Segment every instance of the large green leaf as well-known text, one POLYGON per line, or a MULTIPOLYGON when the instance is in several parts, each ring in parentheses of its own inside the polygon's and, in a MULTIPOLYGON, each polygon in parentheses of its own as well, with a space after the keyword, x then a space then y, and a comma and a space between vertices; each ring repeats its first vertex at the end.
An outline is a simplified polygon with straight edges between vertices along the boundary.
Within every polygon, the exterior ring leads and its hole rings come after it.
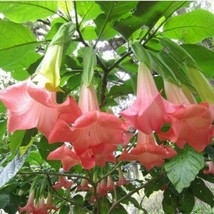
POLYGON ((130 15, 131 11, 132 10, 136 9, 137 3, 139 2, 135 1, 128 2, 126 1, 98 1, 97 4, 99 4, 101 8, 109 19, 109 20, 116 19, 118 20, 122 18, 130 15))
POLYGON ((3 13, 5 17, 14 22, 20 23, 25 22, 31 21, 35 21, 40 18, 45 18, 54 14, 57 12, 57 1, 16 1, 4 1, 0 2, 0 13, 3 13))
POLYGON ((70 16, 70 12, 72 8, 72 1, 68 1, 64 0, 66 1, 58 0, 57 1, 58 8, 62 13, 63 11, 63 15, 64 13, 68 18, 70 16))
POLYGON ((170 180, 175 187, 178 192, 181 192, 184 188, 189 186, 191 182, 195 179, 196 176, 203 167, 204 165, 204 160, 203 155, 202 153, 198 153, 190 147, 186 146, 182 151, 182 152, 166 163, 164 167, 170 180))
POLYGON ((189 189, 184 189, 181 193, 180 195, 179 193, 179 205, 180 211, 181 211, 186 214, 190 214, 195 204, 195 200, 193 192, 188 188, 189 189))
POLYGON ((10 144, 9 145, 10 151, 11 153, 15 153, 16 151, 22 143, 22 141, 24 137, 26 131, 24 130, 19 130, 15 132, 11 135, 9 135, 10 144))
POLYGON ((192 182, 191 187, 192 191, 194 195, 195 196, 202 201, 208 204, 212 207, 214 206, 214 196, 212 192, 208 186, 206 186, 205 182, 201 179, 198 178, 193 181, 195 182, 192 182))
POLYGON ((143 26, 148 26, 146 27, 152 28, 158 20, 162 17, 166 17, 166 18, 172 14, 175 11, 184 5, 185 5, 185 2, 159 1, 140 1, 137 6, 136 10, 134 13, 130 13, 130 16, 126 18, 119 20, 114 26, 114 28, 122 34, 125 38, 129 38, 132 34, 134 32, 143 26))
POLYGON ((109 39, 113 37, 117 34, 117 31, 112 28, 112 22, 108 21, 108 17, 105 16, 105 14, 101 14, 96 18, 95 22, 96 26, 96 32, 98 36, 99 39, 105 40, 109 39))
POLYGON ((101 8, 104 12, 104 14, 100 14, 95 20, 96 25, 97 27, 96 31, 99 39, 109 39, 117 34, 117 31, 114 29, 113 28, 114 23, 124 17, 130 16, 131 10, 134 10, 136 7, 137 2, 123 2, 117 1, 119 2, 107 1, 98 1, 97 4, 99 4, 101 8))
POLYGON ((191 56, 180 46, 174 42, 168 39, 165 38, 160 40, 161 43, 164 47, 167 53, 171 56, 185 69, 186 73, 193 84, 199 95, 202 101, 205 101, 210 103, 214 103, 214 91, 213 87, 210 83, 205 77, 205 76, 200 70, 200 69, 197 64, 191 56))
POLYGON ((15 176, 20 169, 24 163, 24 162, 28 155, 28 153, 26 153, 26 154, 20 157, 20 156, 18 153, 13 160, 6 165, 6 167, 4 167, 0 174, 0 187, 4 186, 7 182, 15 176))
POLYGON ((177 84, 181 83, 184 84, 190 88, 194 89, 193 88, 195 87, 191 84, 191 81, 189 77, 187 75, 184 68, 181 66, 180 65, 175 59, 165 52, 164 51, 160 51, 158 55, 161 62, 164 64, 168 71, 170 71, 170 74, 173 74, 176 79, 177 84))
POLYGON ((35 48, 38 43, 35 37, 31 31, 27 28, 20 24, 15 23, 8 21, 0 20, 0 26, 1 32, 0 37, 0 41, 2 41, 0 44, 0 67, 7 71, 18 72, 16 71, 20 72, 18 76, 19 76, 19 79, 24 79, 27 75, 24 70, 32 63, 36 60, 38 59, 39 55, 35 53, 35 48), (11 33, 11 28, 12 30, 13 33, 11 33))
POLYGON ((52 144, 48 144, 47 139, 44 137, 42 137, 40 141, 41 142, 36 142, 38 149, 40 154, 43 159, 44 160, 50 164, 51 166, 57 170, 59 170, 59 169, 61 165, 60 161, 53 161, 47 160, 47 156, 48 156, 50 152, 58 148, 61 144, 59 145, 58 143, 52 144))
POLYGON ((191 56, 195 61, 197 64, 201 69, 204 74, 209 78, 214 78, 214 52, 207 48, 200 45, 192 44, 185 44, 187 45, 182 45, 182 49, 183 47, 191 56))
POLYGON ((169 214, 176 213, 177 203, 178 203, 178 199, 168 187, 164 192, 163 197, 162 204, 163 210, 165 214, 169 214))
POLYGON ((0 20, 0 27, 1 31, 0 38, 1 43, 0 44, 0 50, 4 50, 7 49, 12 48, 15 46, 20 46, 27 43, 30 44, 35 43, 36 41, 36 39, 32 32, 27 28, 20 24, 15 23, 10 21, 0 20))
POLYGON ((214 36, 214 24, 213 26, 214 18, 214 14, 208 11, 200 9, 198 9, 188 13, 173 17, 164 25, 162 35, 169 38, 173 39, 177 39, 182 41, 185 43, 195 43, 200 41, 206 38, 214 36))
POLYGON ((102 13, 102 11, 99 6, 98 4, 93 1, 77 1, 76 4, 78 15, 80 15, 82 19, 81 21, 83 22, 86 21, 94 19, 100 14, 102 13))

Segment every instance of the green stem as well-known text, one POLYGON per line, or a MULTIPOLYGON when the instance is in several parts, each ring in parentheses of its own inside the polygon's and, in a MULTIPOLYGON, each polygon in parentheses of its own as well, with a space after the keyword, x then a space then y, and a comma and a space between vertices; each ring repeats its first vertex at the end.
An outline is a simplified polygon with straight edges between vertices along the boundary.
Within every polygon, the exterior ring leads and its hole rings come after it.
MULTIPOLYGON (((78 18, 77 9, 76 3, 74 0, 73 4, 74 3, 75 19, 76 25, 76 29, 78 33, 80 42, 86 47, 90 47, 89 46, 85 41, 81 33, 79 26, 78 18)), ((104 70, 106 70, 106 67, 105 66, 100 59, 96 53, 96 57, 98 65, 104 70)))
POLYGON ((80 207, 86 210, 87 211, 88 211, 84 206, 74 201, 69 199, 66 197, 64 197, 57 192, 53 187, 53 185, 49 176, 48 174, 47 176, 48 180, 50 187, 51 185, 52 190, 57 198, 58 198, 70 203, 70 205, 75 205, 80 207))
POLYGON ((119 167, 122 162, 117 163, 108 173, 107 173, 95 183, 98 184, 100 182, 102 182, 100 181, 107 177, 109 176, 107 175, 110 175, 113 171, 119 167))
POLYGON ((107 214, 110 214, 116 206, 120 203, 125 199, 129 197, 135 193, 149 185, 150 183, 157 179, 158 180, 163 174, 159 175, 158 177, 154 177, 149 180, 148 182, 138 187, 132 191, 130 192, 126 195, 121 198, 112 204, 112 205, 109 210, 107 214))
POLYGON ((94 48, 95 49, 97 44, 99 41, 103 33, 107 23, 108 19, 113 8, 114 4, 112 4, 112 6, 110 10, 109 10, 105 20, 102 26, 101 30, 95 43, 94 48))
MULTIPOLYGON (((181 4, 183 5, 179 5, 175 10, 172 10, 174 11, 170 13, 166 18, 155 30, 148 38, 143 44, 144 45, 155 36, 158 31, 169 18, 171 18, 173 13, 179 9, 185 4, 186 4, 187 1, 186 1, 181 4)), ((142 43, 142 42, 151 31, 154 26, 153 26, 144 36, 141 40, 140 43, 142 43)), ((170 3, 172 4, 175 2, 170 3)), ((170 4, 169 8, 171 6, 170 4)), ((168 9, 167 7, 166 11, 168 9)))
POLYGON ((26 172, 19 172, 16 174, 25 175, 46 175, 50 176, 51 175, 60 176, 64 176, 73 177, 85 179, 90 180, 88 177, 80 175, 73 174, 67 173, 60 173, 46 172, 42 171, 34 172, 28 172, 24 171, 26 172))

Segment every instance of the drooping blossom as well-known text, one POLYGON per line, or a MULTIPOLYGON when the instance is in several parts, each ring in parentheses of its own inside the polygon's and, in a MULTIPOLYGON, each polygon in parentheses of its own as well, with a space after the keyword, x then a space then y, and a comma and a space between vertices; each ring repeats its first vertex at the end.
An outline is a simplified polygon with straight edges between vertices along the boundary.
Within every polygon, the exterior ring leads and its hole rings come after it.
POLYGON ((86 179, 82 179, 81 182, 81 184, 77 186, 77 189, 80 191, 91 191, 92 190, 92 186, 90 186, 88 180, 86 179))
POLYGON ((117 182, 116 181, 116 186, 120 187, 121 186, 129 184, 129 181, 125 178, 121 169, 119 168, 118 167, 119 178, 117 182))
POLYGON ((43 88, 36 85, 30 80, 27 80, 20 83, 15 84, 5 89, 0 92, 0 99, 8 109, 8 128, 9 132, 13 132, 17 130, 22 130, 34 128, 37 128, 47 137, 55 124, 56 121, 59 117, 70 123, 74 121, 80 114, 80 109, 71 96, 65 102, 61 104, 57 104, 55 99, 56 93, 47 91, 43 88))
POLYGON ((0 92, 0 99, 8 109, 9 114, 8 119, 8 128, 9 132, 13 132, 17 130, 23 130, 37 127, 47 138, 56 121, 59 118, 71 123, 80 115, 80 109, 71 96, 63 104, 57 104, 56 99, 56 91, 58 91, 60 80, 60 67, 64 43, 71 39, 71 35, 74 31, 74 25, 70 23, 67 23, 62 26, 54 37, 44 57, 32 79, 29 79, 11 86, 0 92))
POLYGON ((138 70, 137 85, 137 97, 133 105, 128 108, 120 113, 122 117, 126 119, 131 126, 147 134, 151 134, 154 131, 159 131, 162 126, 164 122, 166 115, 165 104, 163 99, 158 91, 153 78, 151 72, 145 64, 140 63, 138 70))
POLYGON ((103 179, 98 183, 96 191, 99 197, 101 197, 106 196, 108 192, 106 187, 106 183, 105 179, 103 179))
POLYGON ((148 171, 154 167, 163 165, 165 159, 173 158, 176 154, 175 150, 173 150, 170 146, 162 145, 158 145, 155 140, 152 134, 148 135, 145 134, 139 131, 138 134, 137 141, 137 145, 130 151, 125 150, 120 157, 121 162, 122 161, 137 161, 143 165, 146 169, 148 171))
POLYGON ((41 196, 35 205, 35 208, 33 212, 33 214, 48 214, 49 213, 47 208, 46 207, 43 195, 42 198, 41 196))
POLYGON ((61 189, 63 187, 67 189, 70 189, 73 184, 73 182, 72 181, 67 179, 67 177, 63 176, 59 176, 59 178, 57 182, 53 185, 53 188, 56 190, 61 189))
POLYGON ((175 143, 179 148, 183 148, 187 144, 193 147, 196 151, 200 152, 203 151, 206 146, 211 143, 212 138, 214 129, 212 123, 214 118, 213 113, 213 106, 212 106, 205 102, 197 104, 197 103, 192 104, 186 97, 180 88, 174 84, 173 84, 165 80, 165 89, 167 97, 169 101, 175 104, 181 104, 182 107, 173 112, 168 112, 168 121, 171 125, 169 130, 165 132, 161 132, 158 134, 161 140, 169 140, 175 143))
POLYGON ((70 40, 75 30, 75 26, 73 23, 69 22, 62 25, 54 36, 51 42, 48 47, 46 52, 41 62, 37 68, 33 77, 33 81, 37 81, 39 85, 43 85, 48 91, 56 92, 57 91, 62 91, 59 87, 60 83, 60 70, 63 53, 66 47, 65 48, 66 43, 70 40))
POLYGON ((107 179, 107 183, 106 187, 107 191, 111 191, 115 189, 115 186, 113 181, 111 175, 108 175, 107 179))
POLYGON ((67 171, 73 166, 80 164, 80 160, 76 153, 70 149, 68 145, 64 144, 58 148, 50 153, 47 158, 49 160, 60 160, 62 164, 64 170, 67 171))
POLYGON ((128 125, 114 115, 102 112, 99 109, 95 90, 92 85, 88 87, 83 84, 81 88, 79 104, 82 114, 71 124, 66 121, 62 119, 58 119, 49 136, 49 143, 58 142, 69 142, 72 144, 74 152, 78 157, 83 168, 88 169, 92 168, 96 165, 104 166, 107 161, 114 161, 113 152, 118 144, 124 144, 128 143, 128 139, 127 135, 128 125))
POLYGON ((53 204, 52 195, 49 191, 48 195, 45 205, 46 209, 49 210, 54 210, 56 211, 60 208, 58 208, 53 204))
POLYGON ((29 195, 29 198, 26 205, 23 207, 19 207, 19 213, 21 213, 25 212, 29 214, 48 214, 50 210, 57 210, 59 209, 55 207, 52 202, 52 197, 50 193, 48 193, 48 196, 46 201, 46 203, 44 198, 42 195, 37 202, 34 198, 34 191, 31 191, 29 195))
POLYGON ((212 161, 208 161, 207 163, 206 161, 207 168, 208 166, 208 169, 204 169, 203 172, 205 174, 210 174, 214 175, 214 163, 212 161))
POLYGON ((34 191, 32 191, 29 193, 29 197, 27 203, 24 207, 19 207, 19 213, 25 212, 28 213, 33 213, 34 209, 35 209, 34 202, 34 191))

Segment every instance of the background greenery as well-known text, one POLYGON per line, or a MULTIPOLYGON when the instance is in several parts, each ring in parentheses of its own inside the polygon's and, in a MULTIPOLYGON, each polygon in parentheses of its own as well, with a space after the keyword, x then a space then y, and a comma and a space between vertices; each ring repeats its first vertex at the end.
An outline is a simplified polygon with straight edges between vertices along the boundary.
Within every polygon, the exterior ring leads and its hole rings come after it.
MULTIPOLYGON (((90 1, 0 1, 0 10, 1 15, 0 24, 0 68, 2 68, 2 87, 10 85, 17 81, 21 81, 31 76, 41 61, 48 45, 60 26, 64 23, 71 21, 76 24, 76 31, 63 59, 61 70, 61 87, 65 93, 58 93, 59 100, 64 100, 69 93, 78 99, 79 90, 83 68, 82 57, 84 47, 92 46, 95 51, 97 60, 94 77, 101 109, 105 111, 111 107, 116 112, 129 105, 135 94, 136 88, 137 62, 142 59, 148 63, 154 71, 157 87, 161 90, 163 86, 162 77, 167 78, 177 84, 183 84, 195 92, 194 84, 191 79, 191 75, 187 75, 188 66, 194 65, 203 75, 211 81, 214 77, 214 39, 214 14, 205 9, 198 8, 198 4, 185 1, 128 1, 124 2, 90 1)), ((107 197, 100 199, 93 205, 86 203, 90 195, 85 195, 76 188, 81 175, 90 176, 97 174, 100 179, 104 178, 111 172, 114 178, 118 180, 117 165, 108 165, 105 169, 95 168, 89 173, 78 166, 63 174, 74 180, 75 184, 71 189, 67 190, 54 191, 51 187, 61 174, 60 169, 60 163, 56 161, 47 161, 47 155, 59 145, 48 145, 45 138, 38 134, 36 130, 17 131, 11 135, 6 131, 6 108, 0 103, 0 208, 11 214, 17 212, 18 206, 22 206, 26 203, 30 186, 34 181, 38 186, 38 194, 45 194, 51 189, 54 201, 60 209, 55 213, 66 214, 71 210, 75 213, 127 213, 124 205, 132 204, 139 210, 146 211, 132 194, 143 188, 147 198, 154 192, 161 189, 164 197, 162 203, 164 213, 191 213, 195 203, 196 198, 213 207, 214 203, 213 193, 204 181, 214 182, 213 176, 203 174, 204 161, 209 159, 214 160, 214 149, 212 144, 202 153, 197 153, 189 148, 185 149, 178 154, 177 159, 169 162, 162 168, 156 168, 148 172, 141 166, 140 170, 140 177, 132 178, 126 177, 132 181, 129 185, 117 189, 107 197), (199 162, 192 168, 192 162, 199 162), (98 202, 103 209, 98 210, 98 202), (112 201, 115 196, 117 203, 112 201), (142 179, 143 174, 148 179, 142 179), (185 165, 186 170, 181 171, 185 165), (187 170, 190 166, 193 170, 187 170)), ((128 166, 123 164, 124 174, 128 166)))

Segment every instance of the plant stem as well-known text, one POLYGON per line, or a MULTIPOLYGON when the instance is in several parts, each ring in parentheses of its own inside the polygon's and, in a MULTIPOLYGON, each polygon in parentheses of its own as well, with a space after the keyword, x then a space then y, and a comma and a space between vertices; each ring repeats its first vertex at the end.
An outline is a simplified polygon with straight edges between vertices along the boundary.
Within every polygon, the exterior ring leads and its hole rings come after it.
POLYGON ((49 176, 50 175, 47 175, 48 181, 52 189, 56 196, 57 197, 61 199, 70 203, 70 205, 75 205, 80 207, 86 210, 87 211, 88 211, 84 206, 74 201, 69 199, 66 197, 61 196, 53 187, 53 185, 49 176))
POLYGON ((157 179, 157 180, 164 174, 160 174, 158 177, 154 177, 152 178, 146 183, 138 187, 132 191, 130 192, 126 195, 121 198, 112 204, 112 205, 109 210, 107 214, 110 214, 117 205, 125 199, 129 197, 133 194, 144 188, 152 182, 157 179))
POLYGON ((121 162, 118 163, 107 173, 101 178, 95 183, 98 184, 98 183, 109 175, 116 169, 120 166, 121 162))
POLYGON ((46 175, 50 176, 51 175, 60 176, 64 176, 73 177, 85 179, 90 180, 88 177, 80 175, 75 174, 63 173, 56 173, 50 172, 39 171, 35 172, 19 172, 16 174, 25 175, 46 175))

